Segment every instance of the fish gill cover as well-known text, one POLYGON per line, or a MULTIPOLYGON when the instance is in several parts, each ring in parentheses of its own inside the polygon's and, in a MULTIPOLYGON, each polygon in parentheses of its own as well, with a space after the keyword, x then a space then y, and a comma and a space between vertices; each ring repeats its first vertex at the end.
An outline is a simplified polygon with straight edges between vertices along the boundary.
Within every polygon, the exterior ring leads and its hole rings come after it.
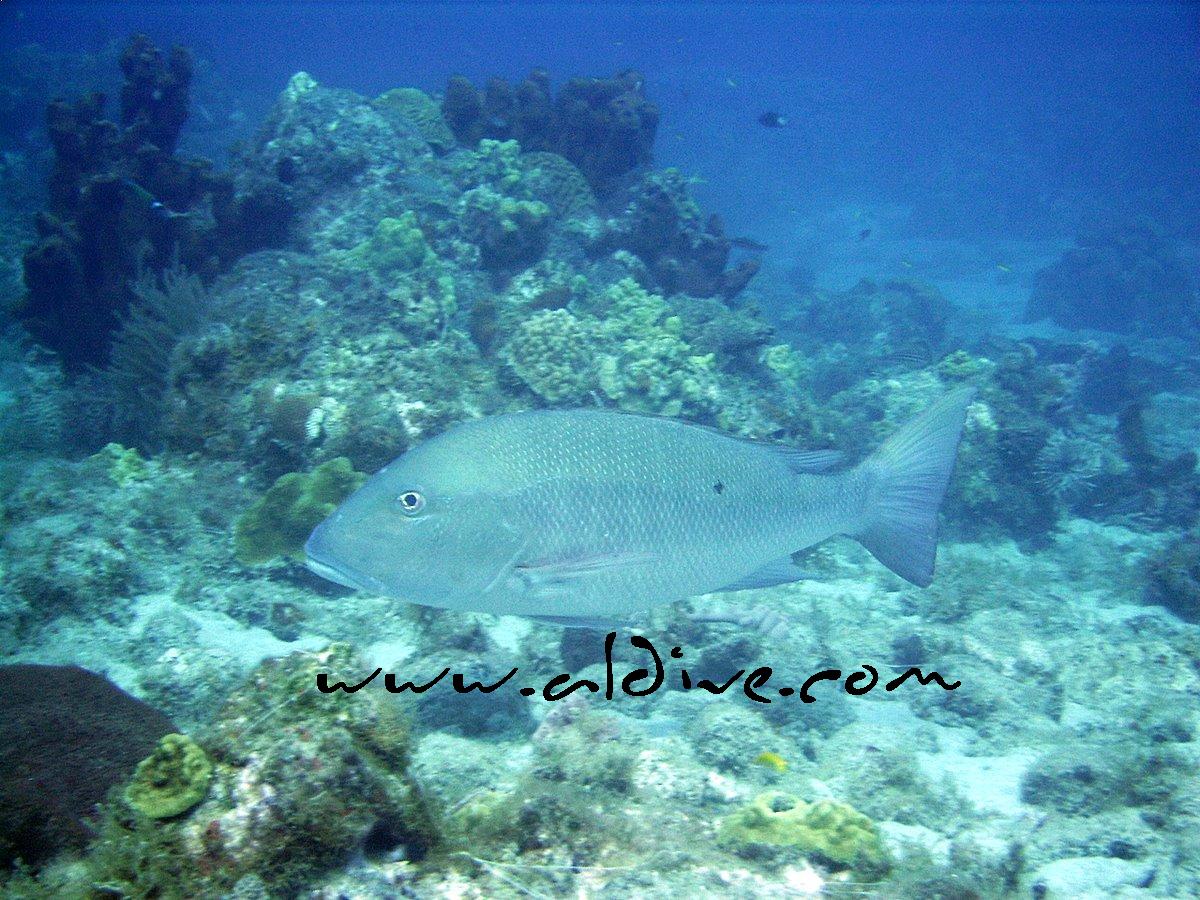
MULTIPOLYGON (((297 55, 265 99, 223 72, 278 64, 160 45, 142 33, 91 52, 3 45, 0 63, 5 333, 0 349, 0 631, 8 739, 0 783, 16 799, 0 818, 1 885, 15 896, 979 896, 1188 896, 1200 891, 1195 790, 1200 601, 1200 330, 1196 238, 1169 203, 1121 182, 1099 217, 1077 200, 1081 168, 950 203, 945 184, 993 165, 1038 167, 1040 145, 1013 123, 992 145, 944 149, 945 169, 898 168, 887 152, 930 156, 913 109, 876 85, 880 128, 906 114, 879 166, 919 190, 907 212, 871 180, 825 197, 795 160, 852 159, 862 112, 845 105, 855 85, 746 76, 705 55, 703 79, 663 63, 701 37, 685 31, 658 57, 619 48, 617 65, 536 69, 509 81, 434 47, 439 66, 356 93, 297 55), (670 518, 654 489, 687 472, 689 511, 739 503, 747 468, 704 453, 711 441, 805 486, 870 474, 827 500, 831 527, 729 576, 731 589, 647 610, 635 580, 620 584, 622 622, 585 628, 436 608, 432 586, 386 585, 333 556, 316 571, 368 590, 349 591, 305 570, 304 541, 372 472, 435 472, 485 498, 529 456, 529 445, 489 441, 485 422, 602 422, 618 469, 661 453, 653 478, 577 484, 556 524, 579 540, 545 559, 518 540, 474 593, 533 585, 565 620, 585 581, 642 567, 672 582, 748 551, 731 518, 670 518), (693 524, 711 540, 688 572, 664 570, 660 556, 596 549, 588 527, 638 517, 654 539, 693 524), (940 227, 1007 206, 1041 210, 988 235, 947 239, 940 227), (783 556, 834 531, 850 531, 909 582, 928 583, 942 488, 939 567, 928 590, 907 583, 846 540, 783 556), (431 455, 471 422, 493 456, 467 465, 431 455), (653 678, 652 650, 666 666, 661 690, 605 695, 605 686, 653 678), (540 687, 561 671, 595 684, 550 703, 540 687), (813 188, 801 211, 778 217, 792 178, 813 188), (767 705, 741 689, 758 666, 772 667, 767 705), (914 666, 960 685, 886 684, 914 666), (620 443, 624 428, 693 441, 620 443), (239 137, 221 165, 194 152, 239 137), (892 492, 881 460, 906 462, 892 492), (931 429, 937 465, 918 451, 931 429)), ((469 582, 525 508, 507 501, 480 520, 475 555, 441 557, 445 577, 469 582)), ((403 526, 437 505, 424 484, 394 484, 377 475, 403 526)), ((432 569, 409 544, 379 542, 402 573, 432 569)), ((779 513, 798 535, 809 500, 779 513)), ((550 458, 561 452, 543 429, 528 439, 550 458)), ((167 21, 142 10, 147 32, 170 37, 167 21)))

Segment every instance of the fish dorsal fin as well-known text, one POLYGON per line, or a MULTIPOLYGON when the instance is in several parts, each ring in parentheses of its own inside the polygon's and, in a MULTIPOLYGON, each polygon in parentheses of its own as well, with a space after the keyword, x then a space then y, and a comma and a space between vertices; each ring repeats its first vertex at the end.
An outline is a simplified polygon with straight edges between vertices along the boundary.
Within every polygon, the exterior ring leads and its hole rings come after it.
POLYGON ((813 574, 797 567, 790 555, 774 560, 760 568, 719 589, 723 591, 735 591, 765 588, 798 581, 811 579, 813 574))

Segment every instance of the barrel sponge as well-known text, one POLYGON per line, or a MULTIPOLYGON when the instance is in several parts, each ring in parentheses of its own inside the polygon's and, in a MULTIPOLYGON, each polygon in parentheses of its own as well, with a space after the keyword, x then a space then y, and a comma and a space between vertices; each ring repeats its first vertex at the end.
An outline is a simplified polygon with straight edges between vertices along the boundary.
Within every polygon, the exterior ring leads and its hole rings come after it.
POLYGON ((818 800, 810 804, 782 792, 769 792, 759 796, 749 804, 725 819, 720 828, 719 839, 722 844, 739 853, 753 853, 756 846, 793 847, 821 862, 847 869, 864 878, 881 876, 889 869, 889 860, 876 826, 869 818, 846 804, 831 800, 818 800))
POLYGON ((234 531, 235 555, 240 562, 248 565, 270 561, 278 557, 301 558, 306 540, 316 525, 333 512, 338 504, 361 485, 366 476, 355 471, 347 458, 339 457, 322 464, 309 473, 291 473, 281 476, 266 493, 237 520, 234 531))
POLYGON ((125 791, 125 799, 138 812, 152 819, 164 819, 180 815, 200 803, 207 794, 213 769, 212 764, 205 753, 193 740, 182 734, 168 734, 161 738, 153 753, 138 765, 133 778, 125 791))

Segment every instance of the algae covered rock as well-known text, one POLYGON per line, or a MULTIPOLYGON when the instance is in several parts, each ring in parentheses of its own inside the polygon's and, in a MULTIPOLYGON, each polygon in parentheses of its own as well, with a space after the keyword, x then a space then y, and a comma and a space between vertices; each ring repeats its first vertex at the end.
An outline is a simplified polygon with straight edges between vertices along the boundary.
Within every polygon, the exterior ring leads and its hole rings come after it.
POLYGON ((190 738, 181 734, 168 734, 161 739, 153 754, 138 765, 133 778, 125 792, 125 798, 133 808, 149 818, 159 819, 171 818, 186 812, 202 801, 207 793, 212 774, 212 764, 203 750, 190 738))
POLYGON ((748 805, 725 819, 720 828, 719 842, 740 854, 754 857, 771 848, 793 848, 822 862, 841 868, 847 868, 864 878, 881 876, 889 869, 890 864, 877 827, 873 821, 846 804, 831 800, 818 800, 810 804, 782 792, 770 792, 759 796, 748 805))
POLYGON ((347 457, 338 457, 319 466, 310 473, 291 473, 281 476, 260 500, 248 509, 236 522, 234 531, 235 551, 238 560, 247 565, 266 562, 281 556, 295 557, 302 553, 304 544, 314 527, 331 513, 342 500, 361 485, 366 476, 355 471, 347 457))

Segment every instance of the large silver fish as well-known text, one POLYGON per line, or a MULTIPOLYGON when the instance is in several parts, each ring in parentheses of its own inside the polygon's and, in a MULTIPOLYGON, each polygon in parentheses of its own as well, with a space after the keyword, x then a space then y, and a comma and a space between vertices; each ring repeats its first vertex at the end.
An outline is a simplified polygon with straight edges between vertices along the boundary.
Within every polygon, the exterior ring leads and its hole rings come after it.
POLYGON ((921 587, 933 580, 938 510, 953 467, 971 389, 961 389, 944 397, 887 440, 877 452, 855 467, 828 473, 838 456, 745 441, 679 421, 595 410, 524 412, 469 421, 414 448, 373 476, 313 532, 306 545, 309 566, 322 576, 351 587, 442 608, 543 617, 563 621, 606 618, 703 593, 777 584, 802 578, 790 555, 834 535, 852 535, 890 570, 921 587))

